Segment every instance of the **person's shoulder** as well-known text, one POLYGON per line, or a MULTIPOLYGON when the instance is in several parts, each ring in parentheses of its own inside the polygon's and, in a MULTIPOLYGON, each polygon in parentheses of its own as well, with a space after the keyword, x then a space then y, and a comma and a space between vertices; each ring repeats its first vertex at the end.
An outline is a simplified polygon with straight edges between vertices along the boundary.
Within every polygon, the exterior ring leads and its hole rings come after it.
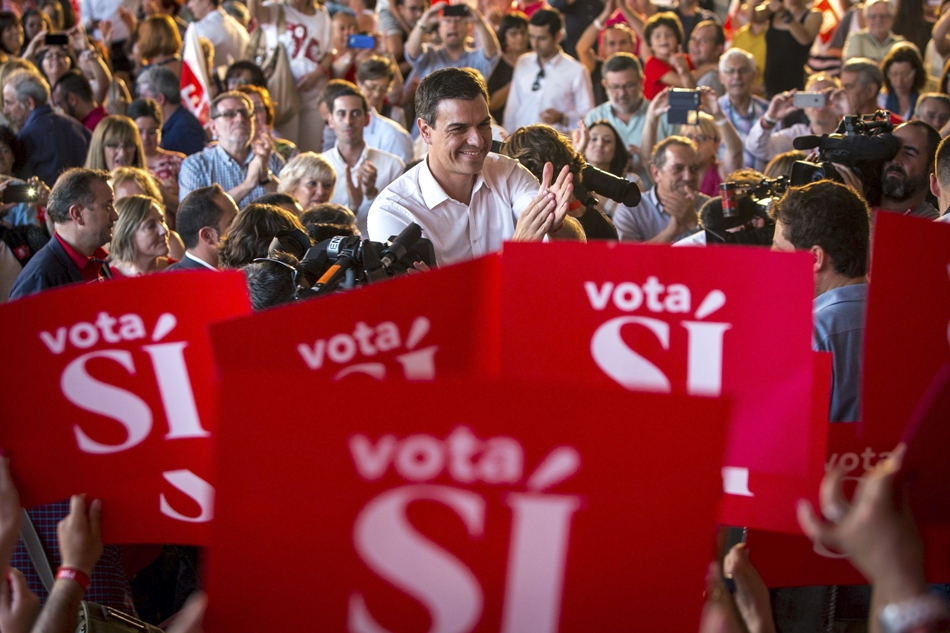
POLYGON ((393 163, 398 163, 404 166, 404 161, 398 156, 388 151, 373 147, 367 146, 367 157, 371 162, 382 161, 393 163))

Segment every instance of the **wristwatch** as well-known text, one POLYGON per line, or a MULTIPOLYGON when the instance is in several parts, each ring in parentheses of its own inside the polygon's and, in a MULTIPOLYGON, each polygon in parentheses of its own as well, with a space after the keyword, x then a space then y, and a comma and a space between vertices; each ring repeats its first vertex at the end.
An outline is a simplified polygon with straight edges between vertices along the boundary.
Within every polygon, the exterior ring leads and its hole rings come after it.
MULTIPOLYGON (((878 617, 883 633, 911 633, 923 627, 950 620, 950 609, 945 601, 935 594, 927 593, 908 599, 886 605, 880 612, 878 617)), ((936 630, 929 627, 923 630, 936 630)))
POLYGON ((275 178, 273 173, 269 168, 262 178, 259 179, 259 185, 264 186, 271 182, 275 181, 275 178))

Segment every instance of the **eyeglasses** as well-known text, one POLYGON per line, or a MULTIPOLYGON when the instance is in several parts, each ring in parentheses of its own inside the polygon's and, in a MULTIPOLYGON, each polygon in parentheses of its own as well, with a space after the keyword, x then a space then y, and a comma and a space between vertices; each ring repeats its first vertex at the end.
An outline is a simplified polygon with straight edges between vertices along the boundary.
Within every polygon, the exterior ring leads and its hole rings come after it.
POLYGON ((733 68, 728 68, 721 71, 724 75, 730 76, 738 74, 743 75, 749 74, 753 71, 747 67, 735 67, 733 68))
POLYGON ((607 84, 606 88, 610 92, 629 92, 635 90, 639 86, 639 82, 631 82, 621 85, 613 85, 607 84))
POLYGON ((686 135, 686 139, 687 138, 693 141, 698 144, 703 143, 711 139, 708 135, 700 134, 698 135, 686 135))
POLYGON ((215 119, 223 117, 227 119, 231 119, 238 115, 240 115, 243 119, 248 120, 251 115, 248 110, 244 108, 238 109, 233 109, 221 111, 211 118, 215 119))
POLYGON ((872 14, 867 16, 867 20, 884 20, 892 18, 888 13, 884 13, 882 14, 872 14))
POLYGON ((106 143, 104 147, 113 151, 121 149, 127 152, 132 152, 136 150, 136 145, 133 143, 106 143))
POLYGON ((536 91, 540 90, 541 86, 541 79, 545 78, 545 74, 543 66, 541 67, 532 86, 532 91, 536 91))

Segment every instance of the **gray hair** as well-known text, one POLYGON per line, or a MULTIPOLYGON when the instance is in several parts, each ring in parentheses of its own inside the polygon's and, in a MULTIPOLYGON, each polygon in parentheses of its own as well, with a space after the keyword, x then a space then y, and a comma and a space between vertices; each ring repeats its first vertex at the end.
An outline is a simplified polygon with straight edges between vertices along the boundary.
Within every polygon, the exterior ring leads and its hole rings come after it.
POLYGON ((845 62, 841 69, 841 73, 849 72, 858 73, 860 80, 863 84, 875 83, 879 90, 884 84, 884 77, 877 63, 868 58, 858 57, 854 57, 845 62))
POLYGON ((152 94, 160 94, 164 96, 167 103, 171 105, 179 105, 181 101, 181 90, 180 81, 173 71, 164 66, 150 66, 142 71, 138 77, 137 83, 147 86, 152 94))
POLYGON ((15 97, 18 102, 25 103, 27 97, 31 97, 37 106, 44 105, 49 101, 50 95, 50 88, 43 76, 36 72, 29 70, 18 70, 11 74, 6 80, 6 84, 13 86, 15 97))
POLYGON ((887 12, 890 17, 895 17, 895 11, 893 6, 889 0, 870 0, 865 4, 864 11, 867 16, 867 10, 873 6, 879 4, 884 4, 887 9, 887 12))
POLYGON ((740 58, 746 62, 754 74, 756 70, 756 64, 754 56, 750 53, 742 49, 734 48, 730 48, 720 57, 718 67, 719 72, 725 72, 726 62, 732 58, 740 58))

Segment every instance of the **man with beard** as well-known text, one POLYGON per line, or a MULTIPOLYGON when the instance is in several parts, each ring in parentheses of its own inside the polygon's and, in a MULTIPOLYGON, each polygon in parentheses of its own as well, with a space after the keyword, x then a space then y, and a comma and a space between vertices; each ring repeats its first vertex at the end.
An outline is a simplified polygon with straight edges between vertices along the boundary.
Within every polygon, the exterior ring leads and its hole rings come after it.
POLYGON ((210 108, 213 130, 218 143, 188 157, 182 162, 179 175, 179 197, 182 202, 187 195, 196 189, 218 183, 242 209, 259 196, 276 191, 277 183, 275 175, 285 165, 283 160, 262 137, 255 139, 254 128, 254 107, 248 96, 240 92, 232 91, 223 93, 214 99, 210 108))
POLYGON ((928 200, 930 177, 934 170, 935 154, 941 139, 937 130, 922 121, 915 120, 902 124, 894 130, 894 135, 900 140, 900 150, 894 158, 884 164, 882 171, 882 198, 880 204, 874 210, 881 210, 930 219, 936 219, 940 214, 928 200))
POLYGON ((368 103, 362 92, 355 86, 351 84, 340 88, 328 106, 330 113, 328 123, 334 132, 336 140, 335 146, 322 154, 332 166, 337 176, 335 188, 329 202, 346 206, 357 215, 357 226, 363 235, 367 234, 366 217, 377 194, 400 176, 405 168, 403 161, 394 154, 368 146, 364 140, 364 130, 371 121, 368 103))

